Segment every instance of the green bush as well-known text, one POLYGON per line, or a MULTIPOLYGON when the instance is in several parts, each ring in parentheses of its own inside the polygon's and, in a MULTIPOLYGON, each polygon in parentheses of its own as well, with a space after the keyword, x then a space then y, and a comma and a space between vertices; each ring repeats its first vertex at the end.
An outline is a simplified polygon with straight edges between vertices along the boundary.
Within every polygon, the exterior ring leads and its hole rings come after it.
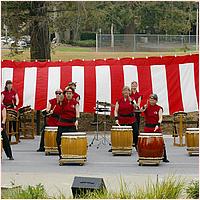
POLYGON ((196 181, 192 181, 186 189, 187 197, 187 198, 198 199, 199 199, 199 181, 198 180, 196 181))
POLYGON ((96 33, 94 32, 82 32, 80 36, 80 40, 96 40, 96 33))
POLYGON ((73 46, 88 47, 95 47, 96 45, 96 41, 94 40, 81 40, 83 41, 79 40, 81 41, 74 41, 71 43, 73 46))
POLYGON ((140 199, 176 199, 180 197, 184 189, 184 182, 172 176, 172 177, 165 178, 163 181, 155 183, 153 183, 150 181, 146 184, 144 188, 137 188, 135 192, 134 193, 133 198, 140 199))
POLYGON ((41 184, 39 184, 35 186, 28 186, 24 188, 19 188, 14 190, 10 189, 6 190, 7 191, 2 192, 1 197, 3 199, 45 199, 49 198, 45 190, 43 185, 41 184))

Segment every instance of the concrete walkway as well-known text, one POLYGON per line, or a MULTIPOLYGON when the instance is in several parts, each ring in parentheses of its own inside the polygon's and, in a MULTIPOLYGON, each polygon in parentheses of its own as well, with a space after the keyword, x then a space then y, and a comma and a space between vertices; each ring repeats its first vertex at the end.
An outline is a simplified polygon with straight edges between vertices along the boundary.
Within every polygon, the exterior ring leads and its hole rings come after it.
MULTIPOLYGON (((33 140, 21 140, 21 143, 12 146, 14 161, 8 161, 3 152, 3 158, 1 164, 2 186, 10 185, 11 181, 21 185, 35 185, 41 183, 43 183, 49 194, 58 194, 60 191, 69 197, 71 194, 71 186, 75 175, 76 176, 103 177, 106 185, 109 190, 119 190, 120 182, 121 177, 125 181, 129 188, 132 189, 137 185, 143 185, 150 179, 155 182, 157 174, 160 180, 164 177, 172 174, 190 181, 192 179, 198 179, 199 173, 199 156, 190 156, 187 154, 186 147, 173 147, 173 138, 170 136, 164 136, 167 149, 167 152, 170 163, 162 163, 158 166, 138 166, 137 159, 137 153, 134 149, 132 156, 113 156, 108 151, 110 147, 109 145, 100 145, 99 149, 96 148, 98 143, 97 141, 93 146, 88 148, 88 160, 84 166, 71 166, 67 165, 63 166, 59 166, 58 161, 58 156, 47 156, 42 152, 40 153, 36 151, 39 145, 40 136, 38 136, 33 140)), ((88 143, 92 140, 93 136, 88 134, 88 143)))

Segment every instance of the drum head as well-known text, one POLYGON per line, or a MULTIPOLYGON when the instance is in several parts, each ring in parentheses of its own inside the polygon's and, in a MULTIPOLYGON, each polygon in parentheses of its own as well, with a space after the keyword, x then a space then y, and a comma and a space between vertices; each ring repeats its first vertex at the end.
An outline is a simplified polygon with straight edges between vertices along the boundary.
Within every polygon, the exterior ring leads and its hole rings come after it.
POLYGON ((132 129, 132 126, 112 126, 112 129, 132 129))
POLYGON ((46 126, 45 129, 45 131, 57 131, 58 129, 59 128, 55 126, 55 127, 46 126))
POLYGON ((162 136, 162 133, 140 133, 139 136, 147 136, 151 137, 158 136, 162 136))
POLYGON ((61 136, 86 136, 86 133, 84 132, 66 132, 61 134, 63 135, 61 136))
POLYGON ((186 131, 199 131, 199 128, 187 128, 186 131))

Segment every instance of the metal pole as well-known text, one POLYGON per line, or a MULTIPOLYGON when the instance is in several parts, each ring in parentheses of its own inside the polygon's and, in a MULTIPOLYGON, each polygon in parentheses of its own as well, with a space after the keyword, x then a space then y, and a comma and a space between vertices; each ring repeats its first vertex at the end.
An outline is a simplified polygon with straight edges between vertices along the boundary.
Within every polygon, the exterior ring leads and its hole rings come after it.
POLYGON ((98 33, 96 33, 96 52, 98 52, 98 33))
POLYGON ((199 29, 198 31, 199 27, 198 25, 199 21, 199 17, 198 19, 199 11, 197 7, 197 11, 196 22, 196 51, 198 51, 198 40, 199 36, 198 38, 199 34, 199 29))

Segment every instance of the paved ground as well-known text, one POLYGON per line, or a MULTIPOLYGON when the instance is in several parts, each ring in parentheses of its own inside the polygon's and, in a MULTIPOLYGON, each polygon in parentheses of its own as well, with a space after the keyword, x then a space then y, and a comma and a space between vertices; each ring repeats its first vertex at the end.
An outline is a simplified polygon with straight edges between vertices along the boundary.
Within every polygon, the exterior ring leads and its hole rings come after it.
MULTIPOLYGON (((109 190, 119 190, 120 177, 128 184, 129 188, 139 185, 144 184, 149 178, 155 181, 158 173, 159 179, 161 179, 165 176, 174 174, 175 176, 186 178, 186 180, 197 179, 199 175, 199 156, 193 156, 191 157, 187 155, 186 147, 173 147, 173 138, 170 136, 165 136, 165 142, 170 163, 162 163, 158 166, 138 166, 137 159, 137 154, 134 149, 132 156, 113 156, 107 150, 111 147, 108 145, 101 145, 99 149, 96 148, 98 142, 96 142, 94 146, 88 148, 88 162, 83 166, 59 166, 58 161, 58 156, 46 156, 43 152, 39 153, 35 151, 38 147, 40 137, 37 137, 33 140, 23 140, 17 145, 12 145, 13 154, 15 159, 14 161, 7 160, 3 152, 2 167, 2 179, 1 177, 2 186, 9 185, 11 181, 15 182, 17 184, 27 185, 29 184, 34 185, 39 183, 43 183, 50 194, 56 194, 59 190, 68 196, 71 195, 71 186, 74 176, 83 176, 100 177, 104 178, 106 185, 109 190)), ((93 137, 91 134, 88 138, 89 143, 93 137)))

